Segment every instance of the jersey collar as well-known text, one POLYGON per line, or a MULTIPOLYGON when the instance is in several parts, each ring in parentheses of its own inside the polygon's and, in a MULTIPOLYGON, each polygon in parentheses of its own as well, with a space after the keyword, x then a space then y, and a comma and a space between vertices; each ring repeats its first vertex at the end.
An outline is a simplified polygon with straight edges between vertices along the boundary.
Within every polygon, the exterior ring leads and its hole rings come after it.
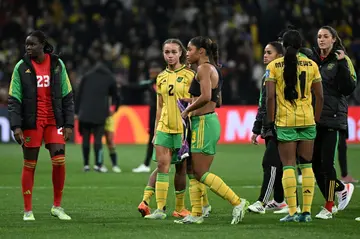
POLYGON ((179 68, 173 71, 168 69, 168 67, 166 67, 166 71, 170 73, 175 73, 180 71, 186 67, 185 63, 184 65, 183 65, 179 68))

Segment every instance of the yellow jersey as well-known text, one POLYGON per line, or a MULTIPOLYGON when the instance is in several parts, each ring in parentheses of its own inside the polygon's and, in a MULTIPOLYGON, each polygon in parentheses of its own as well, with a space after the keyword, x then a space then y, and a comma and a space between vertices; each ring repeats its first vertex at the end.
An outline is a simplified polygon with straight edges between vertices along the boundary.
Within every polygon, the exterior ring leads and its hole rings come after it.
POLYGON ((275 125, 281 127, 303 127, 315 125, 314 114, 312 103, 312 94, 311 89, 313 83, 321 81, 321 76, 317 64, 308 58, 298 54, 297 58, 298 62, 297 70, 298 78, 296 89, 298 96, 293 106, 290 101, 286 100, 284 95, 285 83, 283 76, 284 64, 284 57, 279 58, 269 63, 266 69, 266 77, 265 81, 273 81, 276 85, 276 106, 275 125))
POLYGON ((161 115, 156 130, 167 133, 175 134, 183 132, 183 126, 181 118, 181 114, 179 109, 177 105, 177 100, 184 98, 190 98, 190 94, 188 93, 191 82, 196 74, 184 65, 176 70, 172 71, 167 68, 157 76, 156 83, 156 88, 157 94, 162 96, 163 101, 163 105, 161 115))

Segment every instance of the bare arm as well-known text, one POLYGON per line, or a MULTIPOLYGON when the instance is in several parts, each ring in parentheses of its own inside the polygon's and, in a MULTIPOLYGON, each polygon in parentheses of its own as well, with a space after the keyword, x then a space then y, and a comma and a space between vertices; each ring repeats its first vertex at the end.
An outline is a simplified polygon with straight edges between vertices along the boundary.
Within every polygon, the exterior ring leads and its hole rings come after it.
POLYGON ((186 109, 187 113, 191 112, 202 107, 208 103, 211 99, 211 81, 210 77, 211 73, 210 68, 209 66, 202 66, 198 68, 197 76, 200 84, 201 95, 186 109))
POLYGON ((156 132, 158 124, 159 121, 161 116, 163 105, 163 99, 161 95, 159 93, 157 96, 157 103, 156 118, 155 122, 154 135, 156 135, 156 132))
POLYGON ((275 118, 275 82, 271 81, 266 81, 266 88, 267 98, 266 102, 267 116, 270 122, 274 122, 275 118))
POLYGON ((323 106, 323 100, 324 102, 323 93, 322 82, 320 81, 316 82, 315 81, 312 85, 312 87, 315 97, 315 122, 319 122, 320 120, 322 110, 323 106))

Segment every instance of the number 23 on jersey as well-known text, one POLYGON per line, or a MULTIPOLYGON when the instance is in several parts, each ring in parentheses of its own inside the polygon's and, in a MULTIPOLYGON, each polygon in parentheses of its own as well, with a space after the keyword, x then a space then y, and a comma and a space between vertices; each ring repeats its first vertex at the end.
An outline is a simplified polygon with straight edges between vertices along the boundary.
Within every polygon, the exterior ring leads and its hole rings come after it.
POLYGON ((37 86, 38 88, 49 87, 50 85, 50 79, 49 75, 39 75, 35 76, 37 77, 37 86))

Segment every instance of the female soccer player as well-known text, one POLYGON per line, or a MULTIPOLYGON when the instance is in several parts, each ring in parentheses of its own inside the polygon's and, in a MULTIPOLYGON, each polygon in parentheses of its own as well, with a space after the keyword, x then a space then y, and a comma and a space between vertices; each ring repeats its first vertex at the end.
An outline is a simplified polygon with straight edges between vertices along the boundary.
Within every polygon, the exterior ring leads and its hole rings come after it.
POLYGON ((298 52, 301 47, 302 39, 299 32, 295 30, 290 30, 283 35, 283 45, 285 49, 285 56, 275 60, 268 65, 266 71, 267 115, 268 118, 277 129, 272 132, 277 135, 279 155, 283 166, 283 176, 282 181, 284 192, 289 208, 289 215, 279 220, 283 222, 298 221, 306 222, 311 221, 311 208, 314 191, 314 175, 311 164, 314 140, 316 135, 316 127, 315 122, 319 122, 323 101, 323 96, 321 78, 317 64, 313 61, 305 57, 299 55, 298 52), (302 187, 303 195, 303 206, 301 215, 297 215, 296 194, 296 181, 295 172, 296 158, 297 152, 301 162, 308 162, 300 164, 303 177, 302 187), (315 121, 312 104, 312 89, 316 97, 315 114, 315 121))
POLYGON ((64 64, 57 55, 52 54, 53 48, 48 42, 44 33, 40 31, 34 31, 26 38, 25 45, 26 53, 23 59, 18 62, 14 69, 10 86, 8 106, 11 128, 13 130, 16 141, 22 146, 24 159, 24 164, 22 174, 22 190, 24 202, 24 221, 31 221, 36 220, 32 211, 32 196, 34 180, 34 174, 37 162, 39 152, 43 139, 45 142, 45 147, 49 150, 52 163, 52 175, 54 199, 50 214, 62 220, 69 220, 72 218, 67 215, 61 207, 61 202, 65 179, 65 143, 71 136, 74 123, 74 106, 72 88, 64 64))
POLYGON ((322 82, 324 90, 324 106, 320 120, 317 125, 317 135, 315 140, 313 160, 313 170, 319 187, 326 201, 325 206, 316 217, 322 219, 331 219, 334 203, 334 195, 337 195, 338 201, 338 210, 343 210, 349 203, 353 193, 354 187, 351 183, 345 184, 338 180, 334 166, 334 160, 336 151, 338 147, 339 135, 339 130, 346 130, 348 106, 346 96, 350 95, 354 90, 356 86, 356 74, 352 63, 348 56, 346 56, 342 43, 335 29, 329 26, 324 26, 319 29, 317 37, 318 50, 314 51, 314 59, 320 67, 320 73, 323 80, 322 82))
POLYGON ((227 200, 234 206, 232 224, 237 224, 242 220, 246 211, 248 202, 244 199, 240 199, 224 182, 222 179, 209 171, 216 152, 216 145, 220 136, 220 125, 217 114, 215 113, 216 103, 219 97, 219 92, 222 85, 222 81, 220 72, 217 68, 218 52, 218 46, 208 38, 200 36, 191 39, 188 45, 187 58, 189 63, 198 65, 197 74, 190 87, 189 91, 192 96, 192 103, 183 111, 182 116, 185 120, 191 112, 191 122, 192 138, 191 143, 192 163, 192 167, 196 181, 190 188, 190 198, 192 202, 192 214, 180 221, 174 221, 177 223, 196 223, 198 224, 203 222, 201 202, 201 182, 207 186, 214 192, 221 197, 227 200))
POLYGON ((164 58, 168 65, 166 69, 157 76, 156 87, 158 101, 155 125, 155 135, 153 141, 155 147, 157 164, 157 168, 150 176, 147 188, 145 188, 143 200, 138 207, 139 212, 148 219, 166 219, 165 211, 169 182, 169 178, 168 174, 171 163, 176 163, 175 183, 176 197, 176 207, 173 215, 177 217, 183 217, 189 214, 189 211, 185 209, 184 201, 184 197, 186 185, 186 161, 181 162, 177 161, 177 151, 182 147, 183 127, 180 112, 177 105, 177 100, 181 98, 189 97, 188 89, 194 76, 194 72, 188 69, 185 64, 186 58, 185 52, 186 50, 179 39, 167 39, 163 45, 163 52, 164 58), (155 190, 157 209, 150 215, 149 201, 155 190))
MULTIPOLYGON (((273 135, 266 116, 266 99, 265 78, 265 74, 262 80, 262 88, 261 90, 258 109, 252 132, 253 132, 251 139, 252 143, 258 145, 257 138, 260 134, 265 140, 266 148, 263 158, 262 167, 263 165, 263 180, 259 197, 257 201, 249 206, 249 210, 257 213, 264 214, 265 210, 273 189, 274 189, 274 199, 270 203, 271 205, 270 210, 283 209, 287 208, 287 204, 284 201, 284 195, 281 181, 282 175, 282 167, 278 151, 276 138, 273 135)), ((282 57, 284 52, 282 44, 279 42, 271 42, 264 48, 264 64, 268 64, 272 61, 280 57, 282 57)))

